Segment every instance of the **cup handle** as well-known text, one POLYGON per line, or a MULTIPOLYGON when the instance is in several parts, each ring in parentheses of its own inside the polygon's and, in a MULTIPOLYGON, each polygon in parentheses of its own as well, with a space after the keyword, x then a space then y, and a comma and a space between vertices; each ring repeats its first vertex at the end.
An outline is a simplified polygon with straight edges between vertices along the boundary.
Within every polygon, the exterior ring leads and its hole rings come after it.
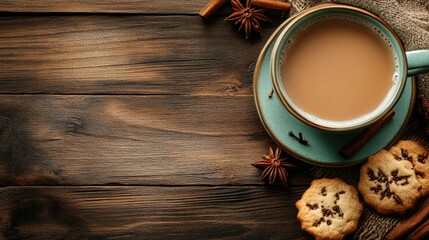
POLYGON ((407 75, 410 76, 419 74, 424 73, 429 73, 429 50, 416 50, 414 51, 407 51, 406 54, 408 64, 408 68, 407 75))

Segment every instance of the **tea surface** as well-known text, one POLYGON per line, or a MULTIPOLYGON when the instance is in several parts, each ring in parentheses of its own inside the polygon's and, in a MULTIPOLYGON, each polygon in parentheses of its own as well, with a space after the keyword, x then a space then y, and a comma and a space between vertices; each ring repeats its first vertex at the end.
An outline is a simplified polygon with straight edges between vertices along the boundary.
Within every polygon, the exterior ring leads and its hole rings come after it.
POLYGON ((342 19, 326 19, 317 21, 298 34, 291 45, 286 51, 283 64, 281 68, 283 84, 288 95, 297 106, 306 112, 321 119, 336 121, 344 121, 356 118, 369 113, 378 107, 393 85, 393 77, 395 73, 395 63, 392 50, 383 38, 363 25, 358 23, 342 19))

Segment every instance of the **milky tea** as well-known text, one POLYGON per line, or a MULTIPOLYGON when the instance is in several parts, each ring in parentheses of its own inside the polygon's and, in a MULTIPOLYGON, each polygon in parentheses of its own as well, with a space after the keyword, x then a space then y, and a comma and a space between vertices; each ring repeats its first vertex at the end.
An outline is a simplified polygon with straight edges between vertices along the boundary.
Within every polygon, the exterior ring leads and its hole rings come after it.
POLYGON ((389 92, 397 78, 398 66, 396 54, 385 37, 376 28, 368 27, 363 23, 350 19, 333 17, 315 21, 296 34, 283 53, 281 68, 281 75, 284 88, 292 103, 311 116, 329 121, 345 121, 355 119, 370 113, 382 105, 383 100, 388 99, 389 92))

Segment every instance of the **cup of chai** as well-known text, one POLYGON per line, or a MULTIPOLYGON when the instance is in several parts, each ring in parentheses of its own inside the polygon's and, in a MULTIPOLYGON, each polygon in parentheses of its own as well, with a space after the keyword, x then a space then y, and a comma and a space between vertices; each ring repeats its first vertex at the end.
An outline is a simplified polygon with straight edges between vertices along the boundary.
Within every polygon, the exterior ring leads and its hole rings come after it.
POLYGON ((405 51, 403 44, 394 29, 378 16, 366 10, 354 6, 335 4, 324 4, 309 9, 297 15, 280 33, 274 45, 270 63, 270 67, 274 90, 282 104, 290 113, 300 121, 317 129, 335 132, 349 131, 363 128, 377 121, 389 112, 401 96, 408 76, 429 72, 429 50, 405 51))

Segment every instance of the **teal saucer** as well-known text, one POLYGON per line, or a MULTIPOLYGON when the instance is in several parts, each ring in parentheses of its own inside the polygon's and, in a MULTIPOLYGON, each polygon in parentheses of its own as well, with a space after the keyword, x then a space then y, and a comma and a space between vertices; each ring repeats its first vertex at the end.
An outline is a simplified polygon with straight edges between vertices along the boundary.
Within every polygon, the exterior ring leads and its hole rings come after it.
POLYGON ((338 150, 360 133, 358 132, 336 133, 324 132, 306 125, 302 123, 292 116, 281 103, 273 89, 272 81, 270 71, 270 59, 274 43, 280 31, 292 18, 288 18, 272 35, 262 50, 257 62, 253 79, 254 96, 257 109, 261 120, 266 130, 273 140, 289 154, 301 160, 312 164, 322 166, 343 167, 356 165, 365 162, 367 157, 375 153, 381 149, 390 147, 399 137, 410 117, 413 108, 415 96, 415 82, 414 78, 408 78, 403 93, 394 108, 395 115, 367 144, 349 159, 345 159, 339 155, 338 150), (296 135, 301 132, 304 139, 308 141, 309 145, 302 145, 294 138, 287 134, 291 131, 296 135))

